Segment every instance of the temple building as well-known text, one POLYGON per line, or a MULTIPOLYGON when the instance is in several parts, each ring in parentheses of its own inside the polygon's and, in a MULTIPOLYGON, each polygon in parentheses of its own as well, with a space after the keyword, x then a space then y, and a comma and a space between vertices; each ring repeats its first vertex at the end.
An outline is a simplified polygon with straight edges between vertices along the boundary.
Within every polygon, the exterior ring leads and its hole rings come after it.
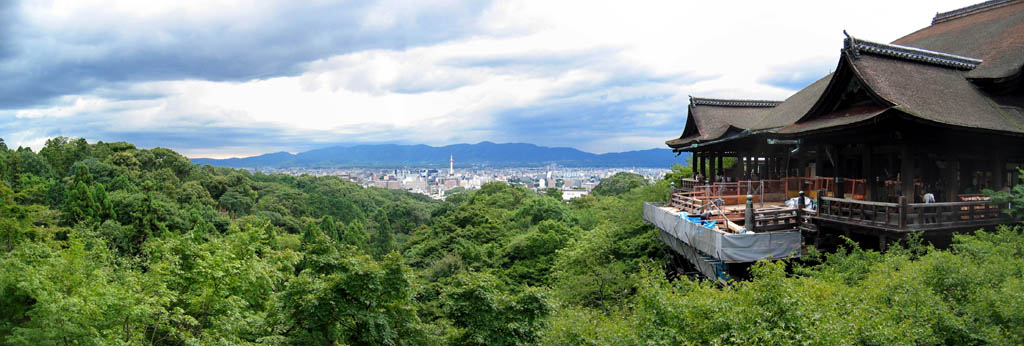
MULTIPOLYGON (((936 15, 931 25, 887 44, 847 34, 842 43, 835 70, 784 100, 719 99, 691 97, 682 136, 665 142, 676 152, 690 152, 697 179, 682 180, 671 204, 660 208, 677 212, 707 212, 709 201, 718 201, 719 232, 731 233, 728 205, 742 205, 750 195, 758 206, 780 207, 803 191, 807 197, 806 209, 791 214, 792 230, 817 240, 817 232, 878 237, 879 247, 908 233, 943 236, 1008 222, 998 206, 990 203, 981 191, 1005 189, 1019 183, 1018 168, 1024 165, 1024 1, 995 0, 936 15)), ((747 231, 758 232, 750 220, 734 220, 747 231)), ((674 225, 654 222, 663 230, 674 225)), ((702 253, 716 260, 715 254, 702 253)))

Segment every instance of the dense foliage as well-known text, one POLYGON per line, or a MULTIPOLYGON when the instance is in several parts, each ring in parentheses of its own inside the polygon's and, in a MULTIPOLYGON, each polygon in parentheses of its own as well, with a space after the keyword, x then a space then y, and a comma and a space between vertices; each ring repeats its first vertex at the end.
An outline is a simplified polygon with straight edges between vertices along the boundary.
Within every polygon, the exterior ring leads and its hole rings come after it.
POLYGON ((641 175, 629 172, 619 172, 612 176, 604 179, 596 186, 593 188, 592 193, 597 196, 612 196, 621 194, 632 190, 641 187, 648 185, 648 181, 641 175))
MULTIPOLYGON (((814 254, 803 261, 758 263, 752 269, 752 279, 725 287, 683 278, 667 280, 662 269, 668 251, 641 217, 642 202, 667 199, 669 180, 629 187, 601 196, 588 196, 565 203, 555 193, 538 194, 521 187, 492 182, 475 191, 458 191, 441 203, 403 192, 361 187, 330 177, 268 175, 196 165, 167 149, 138 149, 127 143, 88 143, 79 139, 54 138, 40 152, 0 147, 0 326, 0 344, 317 344, 386 345, 457 344, 461 345, 824 344, 1024 344, 1024 231, 1019 227, 1002 227, 996 232, 958 236, 950 250, 939 250, 912 242, 883 253, 860 249, 853 242, 836 253, 814 254)), ((676 166, 669 179, 690 175, 689 168, 676 166)))

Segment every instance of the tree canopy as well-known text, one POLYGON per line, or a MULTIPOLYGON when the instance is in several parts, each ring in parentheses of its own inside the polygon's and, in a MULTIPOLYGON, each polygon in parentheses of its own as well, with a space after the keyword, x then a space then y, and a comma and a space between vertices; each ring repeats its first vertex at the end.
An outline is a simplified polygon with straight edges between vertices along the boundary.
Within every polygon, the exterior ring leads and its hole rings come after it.
POLYGON ((598 185, 593 188, 592 193, 598 196, 615 196, 629 191, 634 189, 648 185, 648 181, 641 175, 629 172, 619 172, 611 177, 603 179, 601 181, 598 185))
MULTIPOLYGON (((641 221, 642 201, 665 201, 670 183, 690 174, 688 167, 677 167, 663 180, 651 184, 628 172, 606 179, 593 195, 562 202, 553 192, 539 195, 527 189, 496 182, 437 201, 405 192, 361 187, 334 177, 291 176, 195 165, 167 148, 139 149, 129 143, 88 143, 81 139, 52 138, 41 151, 0 147, 0 343, 16 345, 59 344, 141 344, 484 345, 881 344, 1024 344, 1024 231, 1020 225, 1004 226, 995 231, 956 236, 950 249, 938 249, 915 242, 893 246, 885 253, 862 249, 851 241, 835 253, 813 251, 801 259, 759 262, 751 267, 751 279, 724 287, 686 277, 668 278, 663 269, 670 253, 653 227, 641 221)), ((995 196, 1006 201, 1024 201, 1024 186, 995 196)))

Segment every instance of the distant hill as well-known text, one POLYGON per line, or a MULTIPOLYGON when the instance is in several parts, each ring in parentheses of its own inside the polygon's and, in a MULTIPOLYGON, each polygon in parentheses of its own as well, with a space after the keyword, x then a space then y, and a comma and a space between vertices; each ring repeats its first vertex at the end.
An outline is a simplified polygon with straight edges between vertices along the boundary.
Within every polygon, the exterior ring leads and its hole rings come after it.
POLYGON ((281 152, 243 158, 215 159, 199 158, 191 159, 194 163, 237 168, 292 168, 297 167, 312 168, 377 167, 385 168, 398 167, 447 167, 450 155, 454 156, 456 166, 528 167, 541 166, 553 163, 566 167, 671 167, 672 163, 686 164, 687 153, 677 157, 668 149, 652 149, 617 153, 595 154, 564 147, 543 147, 531 144, 517 143, 498 144, 490 142, 482 142, 477 144, 458 144, 439 147, 424 145, 399 145, 395 144, 340 146, 313 150, 296 154, 281 152))

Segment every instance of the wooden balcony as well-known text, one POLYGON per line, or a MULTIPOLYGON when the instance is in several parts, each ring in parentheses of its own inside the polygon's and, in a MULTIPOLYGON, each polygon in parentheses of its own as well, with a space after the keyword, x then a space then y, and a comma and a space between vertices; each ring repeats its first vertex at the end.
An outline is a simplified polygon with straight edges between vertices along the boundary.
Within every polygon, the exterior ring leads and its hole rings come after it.
POLYGON ((798 212, 797 208, 789 208, 780 202, 758 203, 761 205, 753 211, 753 228, 745 224, 745 204, 724 204, 720 201, 716 202, 719 198, 711 199, 702 199, 694 196, 694 192, 677 192, 672 194, 671 200, 666 207, 696 215, 700 214, 704 211, 712 211, 707 220, 715 221, 718 227, 727 232, 736 232, 743 228, 756 232, 767 232, 783 230, 806 229, 814 229, 810 217, 814 215, 815 211, 805 208, 802 212, 798 212))
POLYGON ((866 194, 866 179, 844 179, 837 183, 834 177, 788 177, 779 179, 761 180, 750 180, 727 182, 701 182, 691 179, 681 179, 679 191, 701 199, 722 199, 725 205, 737 205, 745 203, 745 197, 751 194, 756 202, 780 202, 797 197, 800 191, 805 191, 810 198, 817 198, 818 192, 822 191, 825 196, 859 199, 864 199, 866 194))
POLYGON ((904 198, 897 202, 879 202, 863 200, 867 182, 861 179, 842 179, 838 186, 834 178, 815 177, 792 177, 783 179, 769 180, 707 183, 684 178, 679 190, 673 193, 670 205, 678 209, 691 212, 705 208, 713 201, 719 209, 712 218, 726 226, 729 222, 741 222, 744 217, 744 209, 747 195, 752 196, 755 203, 755 229, 774 230, 793 226, 814 229, 825 221, 861 229, 872 233, 885 232, 899 232, 975 229, 1013 222, 1001 212, 1004 207, 988 201, 985 196, 960 195, 960 202, 924 203, 908 203, 904 198), (808 206, 799 222, 795 220, 795 208, 785 208, 782 202, 798 195, 800 191, 806 191, 806 195, 816 201, 816 208, 808 206))
POLYGON ((876 202, 830 197, 820 197, 816 219, 843 224, 900 233, 920 231, 978 228, 1012 222, 1002 211, 1001 206, 986 200, 959 202, 929 203, 906 203, 906 199, 901 198, 901 203, 876 202))

